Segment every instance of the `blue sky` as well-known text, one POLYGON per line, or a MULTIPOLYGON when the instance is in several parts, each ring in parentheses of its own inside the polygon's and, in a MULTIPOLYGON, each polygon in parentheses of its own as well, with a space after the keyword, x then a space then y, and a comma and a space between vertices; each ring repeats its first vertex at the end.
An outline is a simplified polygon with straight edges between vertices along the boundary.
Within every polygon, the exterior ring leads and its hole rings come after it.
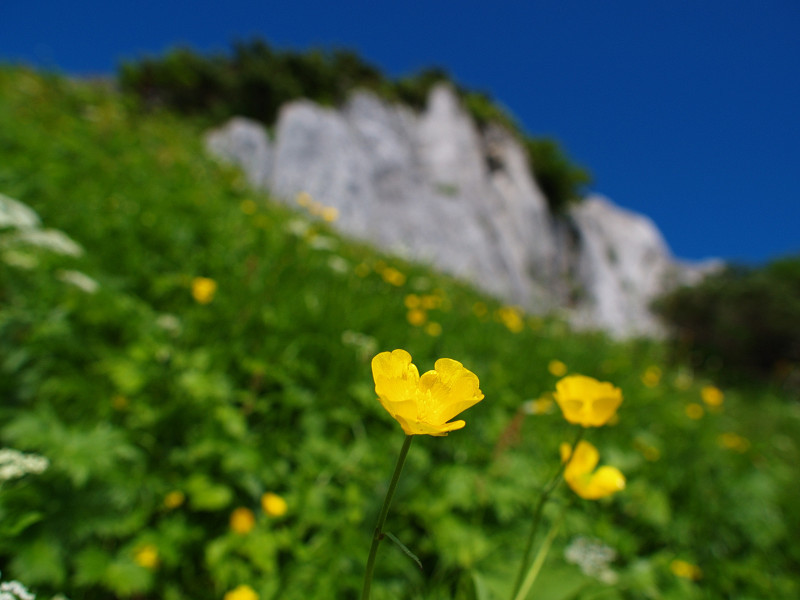
POLYGON ((677 257, 687 259, 716 257, 753 264, 800 251, 800 4, 797 0, 753 1, 550 0, 546 1, 338 1, 298 0, 286 2, 235 0, 155 1, 7 0, 0 5, 0 61, 23 62, 72 74, 112 74, 121 60, 157 54, 183 43, 200 50, 227 50, 233 40, 260 36, 278 48, 343 47, 358 51, 364 59, 396 77, 429 66, 443 66, 463 85, 488 92, 518 118, 528 133, 557 137, 573 160, 587 167, 594 175, 593 190, 653 219, 677 257))

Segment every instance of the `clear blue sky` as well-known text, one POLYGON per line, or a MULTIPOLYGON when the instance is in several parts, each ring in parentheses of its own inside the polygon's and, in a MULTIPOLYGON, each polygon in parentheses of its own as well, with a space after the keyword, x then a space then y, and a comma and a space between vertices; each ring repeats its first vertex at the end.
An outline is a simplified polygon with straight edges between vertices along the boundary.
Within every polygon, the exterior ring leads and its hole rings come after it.
POLYGON ((175 45, 186 44, 200 50, 227 50, 233 40, 260 36, 278 48, 347 47, 395 77, 429 66, 444 66, 460 84, 486 91, 512 112, 529 132, 557 137, 574 161, 587 166, 594 176, 593 190, 654 219, 677 257, 689 259, 713 257, 756 263, 800 251, 800 4, 797 0, 755 1, 624 0, 472 1, 407 0, 403 2, 295 0, 291 2, 186 0, 178 2, 146 0, 4 0, 0 5, 0 61, 24 62, 73 74, 112 74, 121 60, 158 54, 175 45))

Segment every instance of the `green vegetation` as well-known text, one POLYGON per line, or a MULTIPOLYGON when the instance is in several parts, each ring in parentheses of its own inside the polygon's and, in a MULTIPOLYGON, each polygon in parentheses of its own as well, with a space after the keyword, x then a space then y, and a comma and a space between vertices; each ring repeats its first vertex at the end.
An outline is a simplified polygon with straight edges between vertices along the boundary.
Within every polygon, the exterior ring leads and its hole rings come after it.
POLYGON ((262 40, 235 43, 230 54, 217 53, 204 56, 188 48, 175 48, 159 58, 149 57, 123 63, 119 72, 120 88, 137 96, 146 108, 167 108, 185 115, 202 116, 210 126, 235 115, 257 119, 268 125, 275 124, 280 106, 291 100, 307 98, 324 105, 340 106, 354 89, 367 89, 388 100, 405 104, 417 110, 424 108, 430 89, 439 82, 447 82, 455 89, 479 126, 484 127, 491 123, 501 124, 517 136, 528 152, 531 169, 555 213, 561 213, 572 203, 580 200, 591 178, 586 170, 571 163, 555 140, 533 138, 525 133, 513 117, 495 103, 488 94, 465 89, 454 82, 446 71, 440 68, 424 69, 415 75, 392 80, 351 51, 339 50, 328 52, 313 50, 304 53, 275 50, 262 40))
POLYGON ((544 512, 542 532, 549 530, 559 506, 574 500, 533 591, 541 598, 673 599, 798 597, 800 556, 797 469, 800 459, 798 407, 772 388, 723 388, 724 400, 685 366, 666 367, 664 347, 654 342, 613 343, 603 336, 571 333, 560 321, 524 316, 451 279, 342 239, 315 216, 283 207, 247 188, 242 175, 212 162, 201 150, 201 124, 166 113, 144 115, 108 89, 6 67, 0 70, 0 193, 31 206, 47 228, 62 230, 85 249, 81 256, 57 253, 6 224, 0 234, 0 445, 49 458, 46 471, 3 482, 0 488, 0 566, 4 579, 19 579, 42 599, 59 592, 71 598, 218 598, 241 585, 250 585, 262 599, 357 598, 381 500, 404 434, 375 398, 369 360, 379 351, 406 348, 423 370, 440 357, 454 358, 478 375, 485 399, 465 413, 466 427, 443 438, 419 437, 408 455, 386 528, 421 559, 422 572, 394 544, 383 544, 377 557, 372 599, 506 599, 515 576, 536 498, 558 467, 559 444, 575 435, 547 397, 564 368, 612 382, 624 392, 617 425, 588 432, 604 463, 618 467, 628 480, 625 491, 601 501, 579 500, 562 484, 544 512), (563 555, 582 536, 598 539, 615 550, 613 585, 583 573, 563 555), (286 499, 286 513, 276 501, 261 509, 267 491, 286 499), (93 292, 76 271, 99 284, 93 292))
POLYGON ((731 267, 707 278, 697 286, 680 288, 659 300, 654 306, 672 329, 675 353, 681 358, 730 381, 740 382, 749 377, 772 378, 800 390, 800 268, 800 257, 780 259, 759 268, 731 267))

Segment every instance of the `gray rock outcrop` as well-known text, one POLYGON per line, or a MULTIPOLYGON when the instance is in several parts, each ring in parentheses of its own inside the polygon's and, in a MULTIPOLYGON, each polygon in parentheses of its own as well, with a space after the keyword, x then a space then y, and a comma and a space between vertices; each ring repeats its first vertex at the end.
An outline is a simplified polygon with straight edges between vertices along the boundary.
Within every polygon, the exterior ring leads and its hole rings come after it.
POLYGON ((425 110, 418 114, 405 107, 387 103, 366 92, 355 93, 340 110, 325 108, 305 100, 288 103, 280 112, 272 142, 260 124, 237 117, 205 137, 209 152, 242 168, 251 183, 288 202, 304 191, 321 203, 339 210, 336 226, 346 234, 468 280, 493 295, 538 314, 563 309, 577 326, 602 328, 617 336, 658 333, 658 325, 648 309, 649 301, 666 286, 690 280, 694 271, 674 262, 660 233, 648 218, 621 209, 599 197, 589 198, 564 216, 554 218, 528 167, 526 153, 511 133, 495 125, 480 131, 450 88, 442 84, 432 90, 425 110))

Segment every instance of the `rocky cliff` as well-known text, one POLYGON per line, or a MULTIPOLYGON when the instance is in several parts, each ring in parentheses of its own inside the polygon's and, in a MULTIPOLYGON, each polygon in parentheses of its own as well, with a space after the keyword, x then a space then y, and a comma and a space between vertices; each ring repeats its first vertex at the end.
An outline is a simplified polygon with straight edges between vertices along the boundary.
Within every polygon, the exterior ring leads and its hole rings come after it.
POLYGON ((261 124, 238 118, 207 134, 206 145, 212 154, 242 167, 252 185, 267 189, 280 199, 291 201, 301 192, 307 192, 318 202, 338 209, 337 227, 344 233, 466 279, 493 295, 537 313, 562 311, 579 327, 599 327, 619 337, 659 333, 658 324, 647 308, 653 297, 671 285, 696 280, 707 267, 691 267, 675 262, 657 228, 646 217, 621 209, 602 197, 589 197, 564 216, 553 216, 528 167, 527 155, 512 134, 497 126, 479 130, 450 88, 444 85, 434 88, 422 113, 382 101, 369 93, 355 93, 341 109, 324 108, 308 101, 290 102, 281 110, 272 141, 261 124))

